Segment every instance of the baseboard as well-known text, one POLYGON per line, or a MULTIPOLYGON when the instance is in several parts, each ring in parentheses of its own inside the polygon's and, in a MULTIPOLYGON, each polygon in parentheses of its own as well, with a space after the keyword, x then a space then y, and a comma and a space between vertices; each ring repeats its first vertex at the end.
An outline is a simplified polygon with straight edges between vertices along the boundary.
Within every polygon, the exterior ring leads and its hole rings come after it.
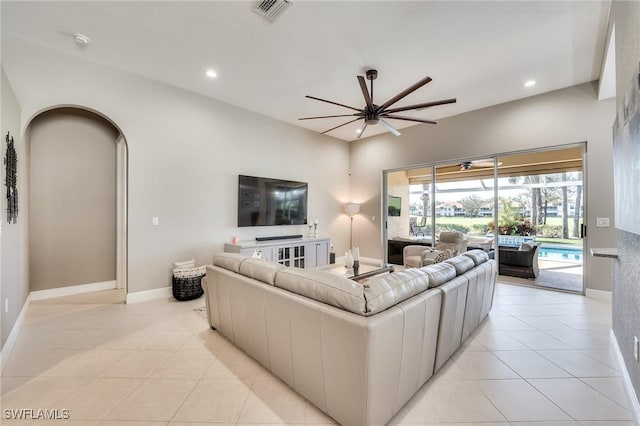
POLYGON ((0 352, 0 372, 3 371, 6 364, 20 332, 23 324, 26 313, 31 302, 31 295, 28 295, 22 308, 1 351, 0 352))
POLYGON ((172 297, 172 286, 144 291, 135 292, 127 294, 126 301, 127 304, 144 302, 152 300, 172 297))
POLYGON ((610 330, 610 334, 613 348, 622 372, 622 376, 625 388, 630 399, 631 409, 634 415, 636 424, 640 424, 640 404, 638 397, 632 384, 630 376, 628 371, 617 340, 612 328, 610 330))
POLYGON ((32 302, 33 301, 73 295, 113 289, 117 289, 117 284, 115 280, 111 281, 108 281, 84 284, 51 289, 36 291, 32 291, 30 294, 32 302))
POLYGON ((608 291, 592 289, 587 288, 586 291, 586 297, 601 300, 612 302, 612 292, 608 291))

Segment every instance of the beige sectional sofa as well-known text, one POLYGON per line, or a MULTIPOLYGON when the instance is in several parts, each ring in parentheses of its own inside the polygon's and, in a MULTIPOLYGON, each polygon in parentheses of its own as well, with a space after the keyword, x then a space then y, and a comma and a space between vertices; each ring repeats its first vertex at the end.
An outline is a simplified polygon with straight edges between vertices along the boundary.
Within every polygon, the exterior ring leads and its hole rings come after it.
POLYGON ((435 265, 376 276, 360 284, 328 272, 290 268, 277 264, 227 253, 216 254, 203 282, 205 292, 208 318, 210 325, 338 422, 345 425, 381 425, 387 423, 460 346, 490 311, 497 272, 496 264, 482 250, 474 250, 435 265))

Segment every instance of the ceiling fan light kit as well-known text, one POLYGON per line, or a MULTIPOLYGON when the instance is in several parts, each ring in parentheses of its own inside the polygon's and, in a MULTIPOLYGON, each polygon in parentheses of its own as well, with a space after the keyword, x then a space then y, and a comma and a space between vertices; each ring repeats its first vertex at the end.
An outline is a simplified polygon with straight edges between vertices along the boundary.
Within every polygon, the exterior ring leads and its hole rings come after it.
POLYGON ((299 120, 307 120, 327 118, 350 117, 357 117, 351 120, 320 133, 324 134, 363 119, 363 124, 359 129, 357 138, 361 138, 367 126, 379 124, 388 131, 396 136, 400 136, 402 134, 388 122, 387 123, 386 119, 406 121, 428 124, 437 124, 436 121, 396 115, 395 112, 400 112, 414 110, 419 110, 435 106, 457 102, 455 98, 394 108, 390 107, 416 90, 432 81, 431 77, 426 77, 396 95, 381 105, 374 104, 373 81, 378 77, 378 71, 374 69, 369 69, 365 74, 366 78, 370 83, 368 88, 364 77, 358 74, 357 78, 365 101, 365 105, 362 109, 307 95, 307 98, 331 104, 356 111, 357 113, 347 114, 307 117, 300 118, 299 120))

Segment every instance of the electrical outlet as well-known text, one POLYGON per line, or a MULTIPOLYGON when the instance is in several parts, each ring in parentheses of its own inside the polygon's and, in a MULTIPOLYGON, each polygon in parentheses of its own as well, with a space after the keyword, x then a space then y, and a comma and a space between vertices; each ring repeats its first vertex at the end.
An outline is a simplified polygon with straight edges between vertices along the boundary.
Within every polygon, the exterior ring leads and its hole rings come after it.
POLYGON ((8 314, 9 301, 7 297, 6 299, 5 297, 4 310, 5 315, 8 314))
POLYGON ((636 362, 640 362, 639 359, 640 344, 639 340, 637 336, 634 336, 634 360, 635 358, 636 362))
POLYGON ((373 216, 371 218, 372 222, 375 222, 376 218, 377 217, 373 216))
POLYGON ((596 220, 596 227, 609 227, 610 225, 609 218, 607 217, 597 217, 596 220))

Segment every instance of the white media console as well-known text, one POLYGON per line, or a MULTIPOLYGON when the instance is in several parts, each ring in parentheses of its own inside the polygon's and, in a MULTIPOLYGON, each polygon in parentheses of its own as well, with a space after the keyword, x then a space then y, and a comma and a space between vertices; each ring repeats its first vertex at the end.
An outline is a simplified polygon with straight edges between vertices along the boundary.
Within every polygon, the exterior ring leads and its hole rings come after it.
POLYGON ((327 238, 308 238, 304 237, 295 239, 260 241, 241 241, 236 244, 226 243, 224 246, 224 252, 237 253, 250 256, 255 252, 261 253, 263 259, 280 263, 286 266, 290 266, 302 268, 315 268, 329 264, 329 252, 330 240, 327 238))

